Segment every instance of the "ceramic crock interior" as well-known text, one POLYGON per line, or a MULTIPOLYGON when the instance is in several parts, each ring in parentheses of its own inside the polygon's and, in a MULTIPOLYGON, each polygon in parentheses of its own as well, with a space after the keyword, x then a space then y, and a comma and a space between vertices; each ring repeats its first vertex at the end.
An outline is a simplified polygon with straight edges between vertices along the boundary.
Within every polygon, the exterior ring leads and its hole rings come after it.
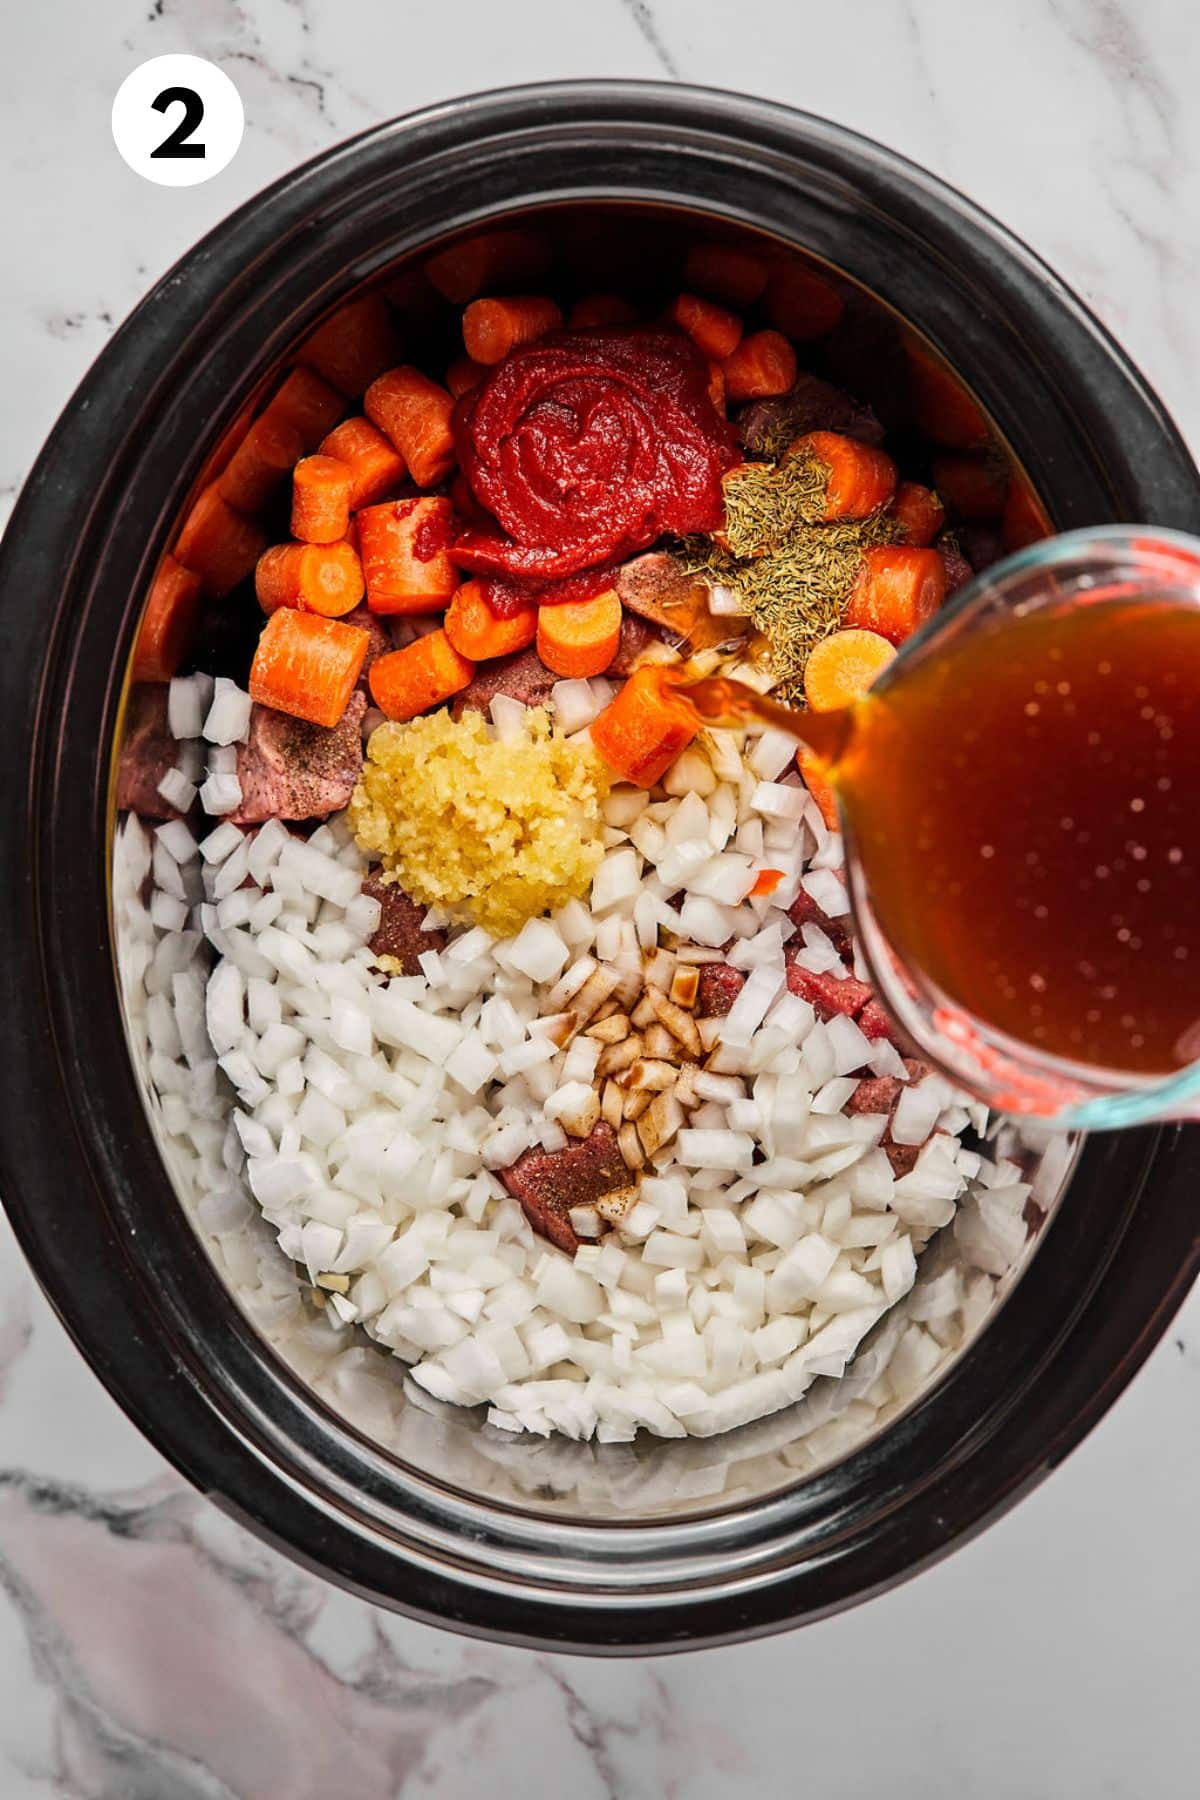
MULTIPOLYGON (((842 1379, 819 1379, 803 1400, 786 1411, 718 1438, 600 1445, 510 1436, 485 1425, 484 1411, 441 1406, 406 1378, 403 1365, 354 1328, 334 1328, 300 1271, 284 1258, 250 1202, 217 1204, 197 1180, 198 1159, 186 1131, 169 1132, 148 1057, 144 983, 129 976, 126 938, 132 912, 146 902, 124 877, 118 836, 113 909, 114 951, 122 982, 129 1045, 153 1132, 178 1198, 220 1276, 261 1338, 264 1355, 278 1357, 371 1453, 445 1487, 503 1506, 596 1520, 676 1518, 764 1498, 805 1480, 869 1441, 930 1391, 961 1351, 984 1331, 1034 1254, 1040 1231, 1063 1197, 1078 1146, 1004 1126, 996 1152, 1019 1160, 1033 1186, 1025 1245, 1011 1266, 975 1267, 949 1226, 929 1243, 914 1291, 878 1323, 842 1379), (947 1315, 929 1302, 930 1284, 954 1266, 961 1271, 957 1309, 947 1315)), ((937 448, 923 429, 922 381, 965 386, 882 294, 871 293, 839 270, 761 233, 677 208, 624 203, 531 209, 504 218, 544 235, 553 263, 538 282, 563 302, 596 290, 623 292, 652 317, 679 286, 686 249, 699 239, 738 244, 778 265, 801 261, 837 283, 847 302, 841 323, 823 338, 800 346, 801 364, 869 401, 888 428, 888 444, 907 476, 928 481, 937 448)), ((394 311, 405 355, 436 374, 461 352, 460 308, 442 299, 421 273, 432 243, 373 278, 394 311)), ((246 680, 260 621, 250 582, 204 613, 188 665, 246 680)), ((205 455, 188 504, 213 480, 291 367, 303 361, 303 343, 292 345, 246 396, 235 423, 205 455)), ((992 456, 1033 496, 997 421, 990 418, 992 456)), ((272 542, 287 537, 286 501, 278 500, 261 519, 272 542)))

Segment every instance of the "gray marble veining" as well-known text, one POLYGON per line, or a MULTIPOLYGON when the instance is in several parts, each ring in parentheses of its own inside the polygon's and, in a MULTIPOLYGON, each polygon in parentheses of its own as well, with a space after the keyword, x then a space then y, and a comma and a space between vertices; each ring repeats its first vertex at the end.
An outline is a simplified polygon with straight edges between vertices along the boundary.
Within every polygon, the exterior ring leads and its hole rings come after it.
MULTIPOLYGON (((167 1469, 107 1399, 36 1292, 7 1229, 0 1227, 0 1793, 8 1800, 310 1800, 334 1791, 362 1800, 447 1800, 569 1791, 580 1800, 720 1800, 814 1788, 829 1800, 887 1791, 905 1800, 1179 1800, 1195 1792, 1191 1628, 1200 1593, 1193 1521, 1200 1496, 1200 1300, 1194 1298, 1135 1386, 1063 1471, 985 1537, 906 1588, 816 1629, 758 1645, 646 1663, 564 1659, 470 1643, 378 1613, 297 1569, 240 1531, 167 1469)), ((941 0, 871 0, 856 9, 750 0, 598 0, 586 9, 543 0, 419 9, 372 0, 130 0, 46 0, 8 20, 0 84, 0 143, 7 253, 1 285, 6 406, 0 411, 0 517, 73 384, 149 284, 219 217, 300 160, 384 117, 472 88, 561 75, 670 76, 753 91, 831 116, 892 144, 963 188, 1024 236, 1110 323, 1200 445, 1200 390, 1193 319, 1200 287, 1200 56, 1188 10, 1168 0, 1019 0, 993 8, 941 0), (112 94, 136 62, 171 49, 216 59, 238 83, 247 110, 246 140, 230 169, 196 190, 149 189, 118 161, 108 133, 112 94)))

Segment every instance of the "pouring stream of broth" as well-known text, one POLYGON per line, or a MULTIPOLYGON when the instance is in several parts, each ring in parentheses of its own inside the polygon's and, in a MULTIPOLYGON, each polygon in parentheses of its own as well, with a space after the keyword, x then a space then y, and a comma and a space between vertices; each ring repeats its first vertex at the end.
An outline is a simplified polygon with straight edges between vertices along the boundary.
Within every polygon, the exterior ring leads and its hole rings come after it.
POLYGON ((676 688, 706 725, 758 719, 790 732, 820 755, 836 788, 881 928, 899 959, 976 1017, 1045 1054, 1140 1076, 1166 1074, 1200 1058, 1200 609, 1160 597, 1106 598, 998 618, 888 672, 881 685, 851 707, 828 713, 791 710, 728 678, 706 678, 676 688))

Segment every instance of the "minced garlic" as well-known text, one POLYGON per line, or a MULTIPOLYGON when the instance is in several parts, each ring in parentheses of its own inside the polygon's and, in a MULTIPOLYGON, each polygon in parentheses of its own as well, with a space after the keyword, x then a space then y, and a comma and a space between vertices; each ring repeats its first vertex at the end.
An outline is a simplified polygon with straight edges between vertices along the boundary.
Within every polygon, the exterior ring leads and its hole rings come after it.
POLYGON ((350 803, 349 818, 360 848, 381 863, 413 899, 471 919, 497 937, 514 934, 526 920, 585 895, 603 855, 601 807, 609 786, 602 762, 591 749, 553 734, 545 709, 530 710, 523 735, 510 742, 496 738, 479 712, 466 712, 457 723, 446 710, 402 723, 384 723, 371 734, 361 778, 350 803))

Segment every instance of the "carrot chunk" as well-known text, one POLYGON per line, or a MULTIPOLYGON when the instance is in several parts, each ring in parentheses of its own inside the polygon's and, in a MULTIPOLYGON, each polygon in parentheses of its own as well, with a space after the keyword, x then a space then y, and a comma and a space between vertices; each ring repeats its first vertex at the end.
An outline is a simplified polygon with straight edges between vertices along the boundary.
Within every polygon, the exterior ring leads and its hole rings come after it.
POLYGON ((663 669, 652 665, 637 670, 591 724, 591 735, 594 748, 619 778, 650 789, 695 737, 700 727, 700 717, 690 703, 674 690, 663 669))
POLYGON ((1050 535, 1052 528, 1048 514, 1024 479, 1019 477, 1011 482, 1006 500, 1001 528, 1005 551, 1012 553, 1050 535))
POLYGON ((253 569, 267 542, 265 534, 255 521, 244 517, 223 499, 215 483, 204 489, 193 505, 180 531, 174 552, 176 560, 199 575, 205 593, 220 599, 233 590, 253 569))
POLYGON ((433 324, 441 312, 441 299, 421 268, 409 266, 389 276, 383 281, 379 290, 390 306, 402 329, 425 330, 433 324))
POLYGON ((910 546, 881 546, 864 550, 859 573, 848 597, 841 622, 846 626, 879 634, 897 646, 924 624, 942 605, 948 588, 945 562, 937 550, 910 546))
POLYGON ((353 397, 362 394, 375 377, 396 362, 399 349, 389 307, 378 293, 369 293, 361 296, 338 308, 309 338, 302 351, 305 361, 344 396, 353 397))
POLYGON ((455 454, 450 419, 454 404, 452 396, 415 368, 403 364, 378 377, 367 390, 363 407, 370 421, 382 431, 404 458, 413 481, 420 487, 431 487, 443 481, 455 464, 455 454))
POLYGON ((288 419, 267 412, 252 424, 218 480, 218 492, 228 504, 245 513, 255 513, 265 505, 303 454, 305 447, 300 433, 288 419))
POLYGON ((668 309, 667 316, 687 334, 706 357, 718 361, 731 355, 741 341, 743 330, 742 320, 736 314, 712 302, 686 292, 680 294, 668 309))
POLYGON ((291 371, 264 411, 263 417, 286 422, 298 432, 305 453, 313 451, 346 411, 346 401, 340 393, 309 368, 301 365, 291 371))
POLYGON ((538 608, 531 604, 505 617, 498 616, 489 603, 484 585, 477 581, 468 581, 459 586, 445 615, 444 629, 451 643, 460 654, 475 662, 485 661, 525 649, 534 639, 538 630, 538 608))
POLYGON ((251 667, 248 690, 255 701, 311 723, 331 728, 340 722, 358 679, 371 639, 367 631, 312 613, 281 606, 266 621, 251 667))
POLYGON ((351 512, 378 502, 403 481, 406 471, 404 459, 383 434, 364 417, 356 416, 341 423, 322 440, 318 450, 321 456, 336 459, 351 472, 349 504, 351 512))
POLYGON ((915 482, 901 481, 896 488, 889 512, 902 531, 904 543, 921 547, 930 544, 945 524, 945 511, 938 494, 929 488, 915 482))
POLYGON ((749 891, 748 898, 767 897, 774 893, 784 878, 784 871, 772 868, 763 868, 757 875, 754 882, 749 891))
POLYGON ((865 694, 881 671, 896 656, 895 648, 884 637, 870 630, 848 629, 835 632, 817 644, 809 655, 804 674, 805 693, 809 705, 816 711, 834 710, 852 704, 865 694))
POLYGON ((456 400, 479 385, 487 377, 489 370, 483 364, 475 362, 471 357, 464 355, 451 364, 446 373, 446 386, 451 394, 456 400))
POLYGON ((971 521, 986 521, 1000 518, 1003 512, 1008 485, 1007 473, 983 456, 962 453, 937 456, 932 461, 933 480, 939 494, 959 518, 971 521))
POLYGON ((685 267, 685 287, 714 297, 742 311, 761 297, 767 284, 769 270, 765 260, 751 253, 726 244, 709 242, 692 245, 688 252, 685 267))
POLYGON ((829 469, 824 516, 825 522, 843 518, 863 518, 886 504, 895 492, 897 473, 895 464, 887 454, 876 447, 831 431, 813 431, 796 440, 787 450, 785 459, 804 454, 814 456, 829 469))
POLYGON ((332 543, 344 538, 349 523, 350 497, 353 481, 351 469, 333 457, 317 454, 303 459, 295 466, 290 527, 294 538, 311 543, 332 543))
POLYGON ((230 464, 235 453, 241 446, 260 412, 258 401, 252 400, 247 402, 222 433, 203 466, 204 485, 216 480, 230 464))
POLYGON ((384 614, 420 614, 443 610, 461 580, 448 552, 454 536, 454 519, 450 500, 440 495, 400 500, 366 508, 356 514, 368 604, 373 612, 384 614))
POLYGON ((201 596, 200 577, 168 555, 163 558, 153 582, 139 629, 131 664, 131 678, 137 682, 167 682, 176 675, 188 650, 201 596))
POLYGON ((561 309, 547 296, 513 296, 502 298, 483 298, 475 300, 467 307, 463 317, 463 339, 467 354, 476 362, 490 366, 500 362, 509 352, 542 336, 562 324, 561 309))
POLYGON ((638 316, 636 308, 622 296, 609 293, 598 292, 581 297, 571 309, 568 320, 571 330, 601 326, 619 326, 635 323, 638 316))
POLYGON ((818 807, 825 823, 831 831, 840 831, 841 826, 835 789, 825 773, 826 766, 822 758, 808 746, 801 744, 796 754, 797 765, 808 790, 818 807))
POLYGON ((457 305, 465 304, 483 291, 489 284, 539 277, 550 264, 550 251, 545 239, 530 230, 516 228, 480 233, 437 253, 425 263, 424 272, 429 281, 445 300, 457 305))
POLYGON ((495 532, 496 523, 493 517, 479 502, 465 476, 460 472, 455 475, 450 485, 450 496, 456 517, 464 526, 489 532, 495 532))
POLYGON ((914 416, 920 429, 936 443, 959 449, 977 449, 987 442, 988 432, 986 417, 977 402, 960 381, 929 351, 911 342, 905 348, 914 416))
POLYGON ((267 550, 259 560, 255 571, 256 594, 262 610, 269 615, 281 607, 291 607, 335 618, 345 615, 361 602, 364 591, 364 578, 358 554, 351 544, 344 541, 330 544, 283 544, 267 550))
POLYGON ((401 649, 378 658, 371 667, 368 678, 372 696, 377 706, 392 720, 405 721, 429 710, 466 688, 474 677, 475 664, 456 650, 444 630, 435 630, 401 649))
POLYGON ((619 645, 622 615, 621 602, 615 590, 610 589, 588 600, 560 603, 539 608, 537 626, 537 650, 542 662, 554 673, 564 678, 586 678, 601 674, 612 662, 619 645))
POLYGON ((773 326, 795 342, 808 341, 827 335, 841 320, 845 306, 842 296, 829 282, 799 264, 788 264, 776 270, 769 278, 764 298, 765 310, 773 326))
POLYGON ((744 338, 733 352, 721 362, 727 399, 732 403, 757 398, 779 396, 788 392, 796 382, 798 361, 792 345, 776 330, 763 330, 744 338))

